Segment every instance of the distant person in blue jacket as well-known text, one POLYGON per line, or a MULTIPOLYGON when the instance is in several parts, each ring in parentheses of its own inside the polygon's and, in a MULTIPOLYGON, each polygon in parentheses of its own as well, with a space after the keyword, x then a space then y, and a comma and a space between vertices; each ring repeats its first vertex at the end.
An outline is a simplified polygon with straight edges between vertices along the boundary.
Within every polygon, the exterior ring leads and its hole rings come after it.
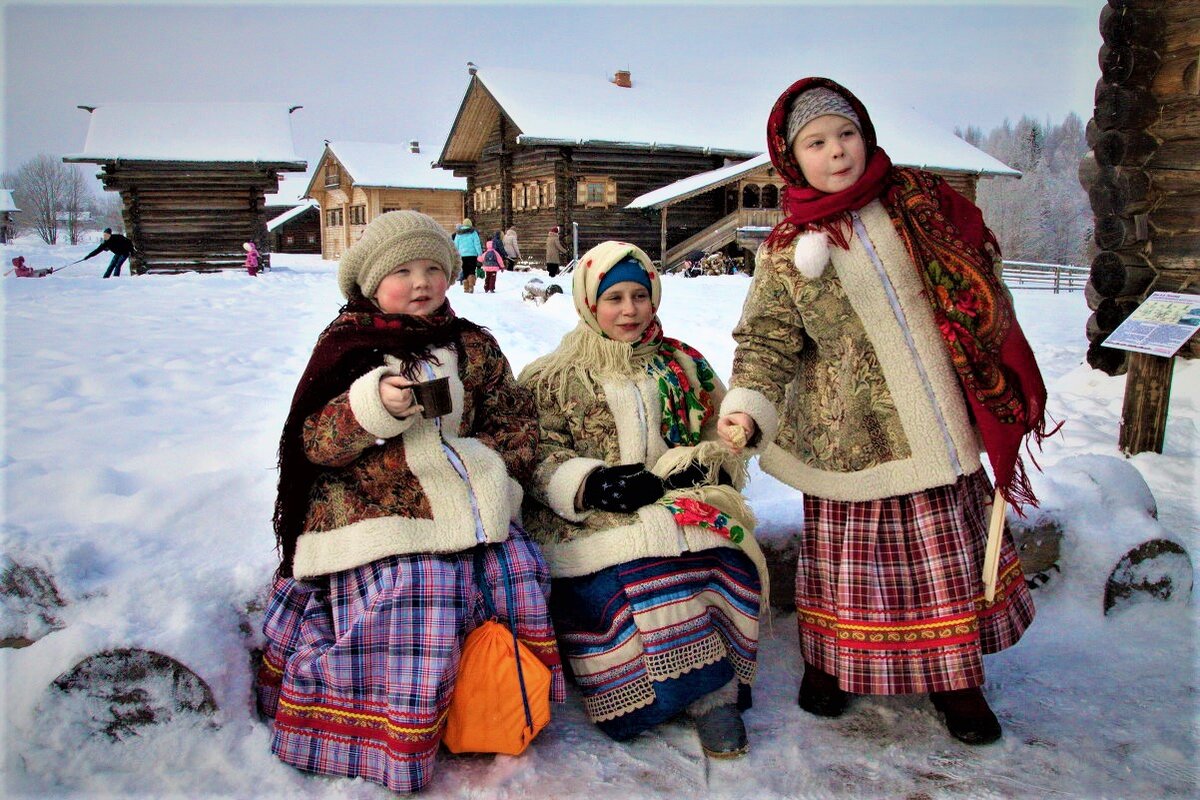
POLYGON ((98 247, 81 260, 85 261, 97 255, 103 251, 111 251, 113 255, 109 265, 103 276, 106 279, 114 276, 119 277, 121 267, 134 251, 131 240, 120 234, 113 234, 111 227, 103 230, 103 239, 98 247))
POLYGON ((456 230, 452 238, 462 260, 462 282, 465 290, 469 293, 473 292, 476 276, 477 261, 483 250, 481 239, 470 218, 464 218, 456 230))

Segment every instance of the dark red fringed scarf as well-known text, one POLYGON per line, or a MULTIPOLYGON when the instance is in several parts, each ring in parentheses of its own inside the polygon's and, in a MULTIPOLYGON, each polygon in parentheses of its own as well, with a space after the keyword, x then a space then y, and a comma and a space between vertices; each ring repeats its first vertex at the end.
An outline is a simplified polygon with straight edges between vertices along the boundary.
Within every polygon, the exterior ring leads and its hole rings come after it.
POLYGON ((384 354, 395 356, 414 370, 419 361, 430 359, 432 350, 439 347, 454 347, 462 364, 463 360, 462 336, 464 332, 481 330, 478 326, 455 315, 448 302, 431 314, 420 316, 384 313, 360 295, 356 295, 341 309, 339 314, 319 336, 313 352, 295 391, 279 444, 278 457, 279 477, 273 524, 281 560, 278 572, 283 577, 290 577, 296 542, 303 531, 311 488, 321 474, 338 469, 314 465, 305 455, 301 436, 305 419, 349 388, 353 381, 384 363, 384 354))
POLYGON ((995 270, 1000 248, 977 208, 938 177, 922 170, 894 167, 884 151, 877 146, 874 129, 864 106, 847 89, 825 78, 805 78, 789 87, 774 105, 768 123, 768 145, 773 165, 788 184, 784 197, 785 219, 775 227, 765 243, 771 248, 785 247, 805 230, 825 231, 834 245, 848 250, 852 229, 849 214, 880 198, 918 271, 974 421, 979 427, 999 491, 1020 514, 1022 504, 1038 505, 1019 453, 1022 441, 1031 433, 1038 442, 1058 429, 1047 431, 1045 415, 1046 389, 1032 351, 1016 319, 1015 312, 995 270), (808 186, 786 140, 787 114, 793 97, 820 85, 845 96, 860 120, 869 163, 854 187, 828 195, 808 186))

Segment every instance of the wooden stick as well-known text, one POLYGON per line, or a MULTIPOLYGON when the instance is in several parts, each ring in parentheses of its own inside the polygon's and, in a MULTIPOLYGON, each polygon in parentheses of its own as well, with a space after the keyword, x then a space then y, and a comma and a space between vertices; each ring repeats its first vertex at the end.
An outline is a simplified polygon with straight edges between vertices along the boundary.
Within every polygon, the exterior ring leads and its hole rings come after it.
POLYGON ((994 598, 997 579, 999 554, 1005 517, 1006 502, 1001 492, 998 488, 994 497, 984 558, 983 569, 984 598, 986 602, 992 602, 994 598))

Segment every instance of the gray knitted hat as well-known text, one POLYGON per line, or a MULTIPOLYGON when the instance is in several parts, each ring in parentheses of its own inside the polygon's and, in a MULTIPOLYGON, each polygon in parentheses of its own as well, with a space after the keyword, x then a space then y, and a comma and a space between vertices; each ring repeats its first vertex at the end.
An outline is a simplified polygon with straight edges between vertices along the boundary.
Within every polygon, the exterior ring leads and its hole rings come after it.
POLYGON ((841 116, 849 120, 861 131, 862 125, 848 101, 841 95, 825 87, 814 87, 796 97, 789 112, 787 123, 787 140, 789 147, 807 123, 820 116, 829 115, 841 116))
POLYGON ((405 210, 386 213, 376 218, 366 227, 361 238, 344 253, 339 264, 338 281, 342 294, 349 298, 356 284, 366 298, 373 299, 380 282, 402 264, 419 259, 429 259, 439 265, 447 275, 450 284, 454 283, 461 270, 461 257, 449 236, 440 224, 430 216, 416 211, 405 210))

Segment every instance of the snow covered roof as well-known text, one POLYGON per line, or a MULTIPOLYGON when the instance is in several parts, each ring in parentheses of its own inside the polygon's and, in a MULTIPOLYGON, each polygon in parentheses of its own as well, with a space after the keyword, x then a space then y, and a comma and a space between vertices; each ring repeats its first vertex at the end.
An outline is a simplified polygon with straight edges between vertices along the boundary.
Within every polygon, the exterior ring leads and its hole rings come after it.
POLYGON ((660 208, 673 202, 702 193, 761 169, 765 169, 770 163, 769 154, 763 153, 749 160, 691 176, 659 188, 639 196, 625 207, 630 209, 647 208, 660 208))
MULTIPOLYGON (((700 112, 715 110, 710 106, 696 106, 692 93, 676 84, 633 76, 631 89, 618 86, 605 74, 581 75, 558 72, 497 68, 477 71, 475 77, 521 131, 517 141, 526 144, 612 144, 676 149, 691 148, 748 156, 762 150, 761 135, 755 136, 738 116, 724 111, 701 117, 700 112)), ((466 94, 476 86, 473 81, 466 94)))
POLYGON ((308 202, 305 195, 312 176, 312 172, 306 172, 302 174, 294 173, 280 173, 277 193, 266 195, 264 205, 268 207, 304 205, 308 202))
POLYGON ((356 186, 365 187, 467 190, 467 179, 454 176, 450 171, 433 167, 431 153, 411 153, 408 144, 341 141, 327 143, 327 147, 350 176, 356 186))
POLYGON ((15 206, 15 202, 12 196, 12 190, 0 189, 0 212, 16 212, 21 210, 15 206))
POLYGON ((160 103, 114 103, 85 108, 91 111, 88 132, 83 152, 63 157, 66 161, 99 162, 118 160, 145 160, 289 163, 302 170, 306 163, 296 155, 292 134, 290 106, 277 103, 195 102, 164 102, 160 103))
POLYGON ((310 208, 319 208, 319 204, 314 200, 306 200, 293 208, 273 218, 266 223, 266 227, 268 231, 273 231, 280 226, 303 213, 310 208))
MULTIPOLYGON (((1021 177, 1020 173, 952 133, 945 131, 912 110, 876 102, 873 108, 868 105, 879 143, 896 165, 962 172, 979 175, 1021 177)), ((625 207, 631 209, 663 207, 713 189, 752 173, 767 169, 770 164, 769 154, 763 153, 745 162, 690 176, 639 196, 625 207)))
MULTIPOLYGON (((746 158, 765 152, 766 114, 785 84, 768 81, 749 85, 704 84, 662 80, 633 73, 631 88, 618 87, 606 74, 585 75, 502 68, 478 69, 465 94, 459 117, 470 116, 478 88, 490 95, 521 132, 516 140, 521 144, 558 143, 604 143, 663 148, 697 148, 746 158)), ((1020 176, 1016 171, 917 113, 908 101, 891 92, 856 85, 851 87, 871 112, 880 143, 896 163, 977 174, 1020 176)), ((451 142, 442 157, 450 161, 451 142)))

